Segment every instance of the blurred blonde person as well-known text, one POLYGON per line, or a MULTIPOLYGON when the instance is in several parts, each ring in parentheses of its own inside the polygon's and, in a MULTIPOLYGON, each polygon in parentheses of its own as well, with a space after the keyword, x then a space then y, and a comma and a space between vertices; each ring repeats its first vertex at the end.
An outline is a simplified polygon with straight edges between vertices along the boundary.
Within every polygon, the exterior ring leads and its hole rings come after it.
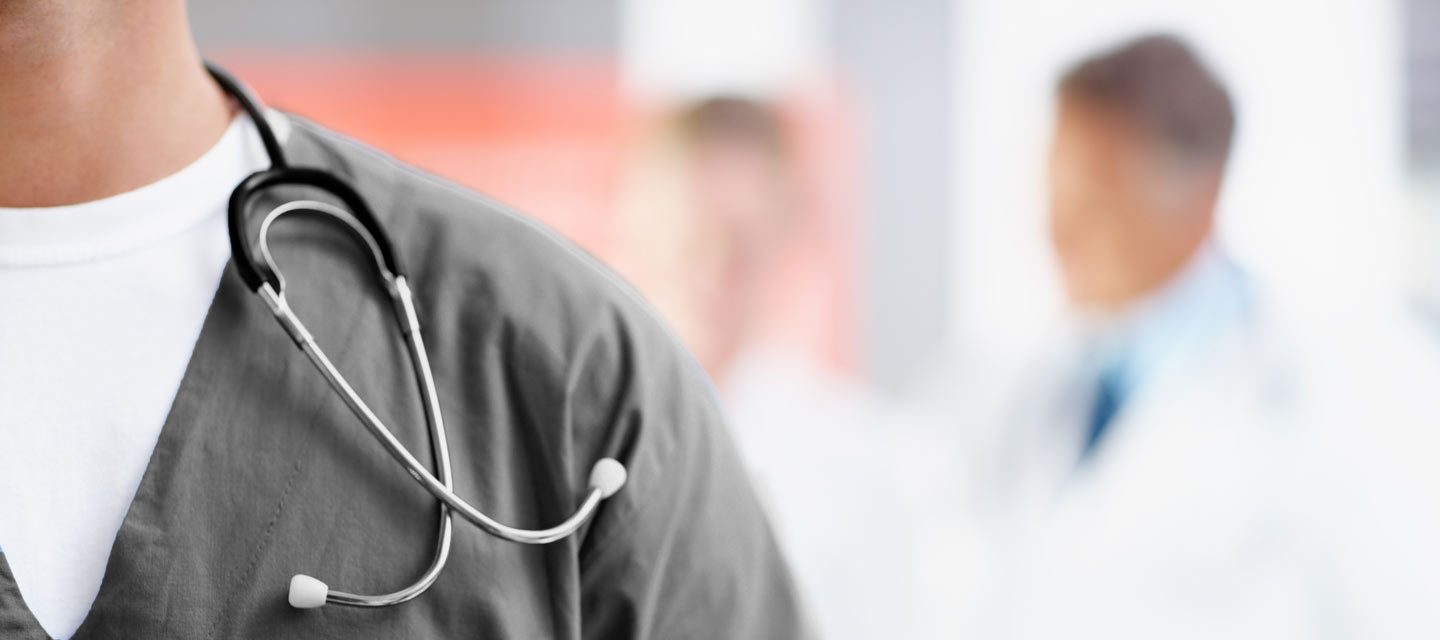
POLYGON ((614 250, 614 263, 659 308, 714 379, 730 418, 737 440, 791 558, 824 638, 917 637, 923 633, 909 604, 905 537, 911 529, 901 471, 913 442, 894 426, 898 420, 858 382, 827 369, 767 326, 767 303, 779 273, 800 244, 813 239, 793 146, 778 110, 764 102, 720 96, 683 108, 644 133, 632 152, 614 250))
POLYGON ((722 97, 706 100, 662 120, 644 132, 632 152, 620 212, 614 261, 665 315, 715 380, 723 384, 744 347, 756 339, 766 287, 775 270, 779 269, 803 215, 791 158, 778 114, 765 104, 740 98, 722 97))

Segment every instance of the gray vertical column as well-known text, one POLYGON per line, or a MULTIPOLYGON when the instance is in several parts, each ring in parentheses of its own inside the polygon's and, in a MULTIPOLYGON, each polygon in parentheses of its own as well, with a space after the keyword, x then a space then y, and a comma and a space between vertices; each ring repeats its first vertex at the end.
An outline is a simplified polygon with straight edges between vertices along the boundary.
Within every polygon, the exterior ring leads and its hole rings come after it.
POLYGON ((1402 21, 1405 39, 1404 79, 1406 99, 1407 150, 1412 172, 1434 175, 1440 172, 1440 3, 1433 0, 1409 0, 1403 4, 1402 21))
POLYGON ((1440 216, 1440 3, 1435 0, 1407 0, 1401 4, 1401 23, 1404 37, 1403 76, 1402 82, 1405 110, 1405 134, 1409 201, 1418 228, 1427 231, 1416 244, 1416 272, 1418 307, 1434 326, 1440 326, 1440 238, 1437 234, 1440 216))
POLYGON ((900 390, 933 354, 941 353, 948 327, 949 220, 950 210, 948 183, 952 171, 949 147, 952 110, 949 91, 953 0, 835 0, 837 59, 860 103, 861 129, 860 170, 864 177, 861 213, 862 291, 859 302, 863 335, 865 367, 872 380, 883 389, 900 390))

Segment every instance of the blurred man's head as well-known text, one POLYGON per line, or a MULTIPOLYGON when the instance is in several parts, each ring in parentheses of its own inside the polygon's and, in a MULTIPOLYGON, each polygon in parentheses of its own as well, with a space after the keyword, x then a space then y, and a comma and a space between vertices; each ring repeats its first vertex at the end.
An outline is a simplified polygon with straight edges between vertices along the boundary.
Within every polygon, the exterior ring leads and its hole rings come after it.
POLYGON ((695 348, 716 376, 740 350, 761 307, 765 285, 776 269, 795 217, 796 195, 790 154, 779 115, 770 105, 740 98, 720 97, 702 101, 680 114, 679 129, 686 155, 689 199, 693 214, 689 253, 691 300, 705 325, 703 343, 695 348))
POLYGON ((757 338, 768 311, 767 300, 773 296, 777 273, 783 273, 804 218, 792 135, 776 105, 744 98, 724 96, 694 102, 670 113, 640 131, 627 163, 611 260, 656 305, 715 380, 722 383, 737 355, 757 338))
POLYGON ((1233 136, 1234 114, 1229 94, 1183 42, 1170 36, 1149 36, 1082 61, 1065 74, 1059 84, 1057 118, 1050 159, 1050 235, 1069 298, 1079 309, 1119 311, 1158 289, 1183 268, 1210 235, 1221 182, 1233 136))
MULTIPOLYGON (((731 244, 732 259, 745 263, 758 252, 768 258, 777 246, 793 214, 793 188, 789 154, 779 117, 773 107, 743 98, 719 97, 699 102, 680 115, 681 142, 688 148, 693 202, 701 219, 709 221, 724 238, 714 238, 731 244)), ((759 267, 768 267, 768 260, 761 260, 759 267)))

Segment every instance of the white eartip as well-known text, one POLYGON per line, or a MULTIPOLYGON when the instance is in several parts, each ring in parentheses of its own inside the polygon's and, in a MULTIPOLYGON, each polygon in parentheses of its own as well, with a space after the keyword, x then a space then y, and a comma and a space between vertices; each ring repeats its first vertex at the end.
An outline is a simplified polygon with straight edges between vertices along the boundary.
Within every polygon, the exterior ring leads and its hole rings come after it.
POLYGON ((626 482, 628 476, 626 468, 618 461, 612 458, 602 458, 593 465, 590 477, 590 487, 601 490, 603 498, 608 498, 612 496, 622 488, 626 482))
POLYGON ((328 586, 317 579, 303 574, 297 574, 291 578, 288 600, 291 606, 298 609, 309 609, 325 606, 328 593, 328 586))

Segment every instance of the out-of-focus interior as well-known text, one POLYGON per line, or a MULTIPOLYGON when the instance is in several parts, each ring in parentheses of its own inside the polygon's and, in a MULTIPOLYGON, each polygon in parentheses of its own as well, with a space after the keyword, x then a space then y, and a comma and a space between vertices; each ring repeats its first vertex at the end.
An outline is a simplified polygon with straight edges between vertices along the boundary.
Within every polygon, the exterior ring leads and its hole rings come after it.
POLYGON ((612 266, 648 298, 710 375, 823 637, 1202 637, 1315 638, 1434 637, 1440 627, 1426 613, 1440 594, 1440 473, 1431 469, 1440 444, 1440 3, 1423 0, 1333 2, 1209 0, 819 0, 702 2, 697 0, 195 2, 189 5, 203 52, 243 77, 273 106, 315 120, 536 216, 612 266))

